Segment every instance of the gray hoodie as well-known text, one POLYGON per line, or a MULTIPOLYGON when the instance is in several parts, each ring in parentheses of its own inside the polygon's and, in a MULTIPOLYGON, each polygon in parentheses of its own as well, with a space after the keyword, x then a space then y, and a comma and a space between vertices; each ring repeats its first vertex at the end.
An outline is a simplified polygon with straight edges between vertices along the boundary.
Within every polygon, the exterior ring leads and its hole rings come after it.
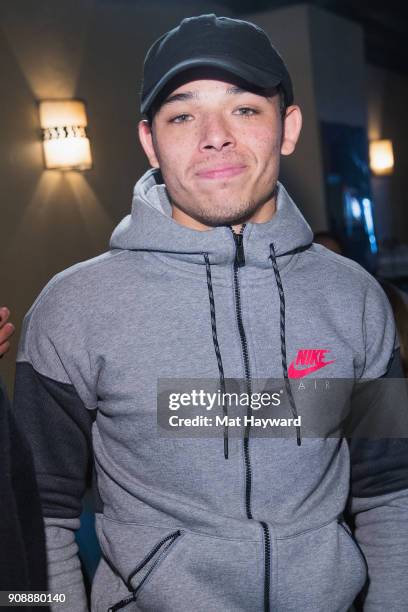
MULTIPOLYGON (((298 446, 299 429, 286 438, 234 437, 223 444, 221 438, 168 438, 159 435, 156 418, 157 383, 160 378, 229 379, 283 378, 288 395, 299 352, 318 348, 327 353, 324 377, 354 379, 383 377, 394 367, 397 355, 394 322, 388 301, 376 281, 357 264, 312 243, 312 231, 282 185, 278 185, 276 214, 265 224, 247 223, 240 239, 226 226, 201 232, 180 225, 171 218, 171 208, 164 185, 157 184, 158 171, 148 171, 135 186, 132 212, 113 232, 109 252, 68 269, 52 279, 27 314, 19 350, 14 411, 32 444, 46 525, 50 588, 67 595, 69 612, 88 610, 74 535, 78 525, 87 472, 93 457, 99 500, 96 517, 97 534, 103 554, 93 584, 91 611, 210 612, 346 612, 364 587, 365 611, 375 612, 408 610, 408 452, 402 441, 382 440, 374 446, 361 442, 350 447, 345 438, 303 438, 298 446), (354 534, 343 519, 346 509, 354 521, 354 534)), ((322 376, 312 368, 307 379, 322 376)))

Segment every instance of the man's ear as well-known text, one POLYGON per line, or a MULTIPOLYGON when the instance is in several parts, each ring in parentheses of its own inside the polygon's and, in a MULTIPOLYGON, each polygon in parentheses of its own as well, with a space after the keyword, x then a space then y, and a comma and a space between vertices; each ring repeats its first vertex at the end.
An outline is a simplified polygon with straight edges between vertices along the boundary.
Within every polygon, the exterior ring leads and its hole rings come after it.
POLYGON ((281 155, 290 155, 294 150, 299 137, 302 125, 302 115, 299 106, 295 105, 292 105, 287 108, 283 122, 281 150, 281 155))
POLYGON ((139 139, 142 147, 149 161, 150 165, 154 168, 159 168, 160 166, 155 150, 153 140, 152 127, 147 120, 141 120, 138 125, 138 129, 139 139))

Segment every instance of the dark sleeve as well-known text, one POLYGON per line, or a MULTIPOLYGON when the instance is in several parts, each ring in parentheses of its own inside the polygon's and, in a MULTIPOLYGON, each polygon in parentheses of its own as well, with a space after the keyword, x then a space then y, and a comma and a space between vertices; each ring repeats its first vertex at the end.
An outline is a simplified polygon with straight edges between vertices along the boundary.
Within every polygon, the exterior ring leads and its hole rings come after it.
POLYGON ((35 469, 45 524, 49 587, 54 592, 60 592, 66 595, 68 602, 64 605, 59 604, 54 610, 74 612, 87 612, 88 608, 75 534, 79 527, 82 502, 91 465, 91 429, 93 418, 93 411, 86 409, 73 385, 47 377, 37 371, 32 364, 23 361, 17 363, 13 412, 19 426, 28 439, 33 452, 35 469))
MULTIPOLYGON (((354 524, 355 536, 366 558, 368 567, 368 583, 364 598, 364 612, 402 611, 406 608, 408 597, 408 437, 371 439, 355 438, 349 440, 351 467, 351 489, 350 510, 354 524)), ((392 384, 392 379, 398 379, 402 374, 399 350, 395 349, 384 377, 386 384, 392 384)), ((400 399, 401 405, 399 409, 408 411, 407 395, 402 392, 400 399)))
POLYGON ((66 593, 67 602, 50 606, 58 612, 86 612, 88 607, 75 535, 80 525, 82 502, 92 457, 91 439, 92 417, 97 407, 97 391, 98 369, 90 349, 92 345, 92 334, 87 317, 77 309, 82 290, 73 274, 55 276, 42 291, 24 319, 18 349, 13 411, 16 421, 31 446, 45 525, 48 580, 51 591, 66 593))
POLYGON ((93 411, 87 410, 72 385, 54 380, 37 372, 31 364, 24 362, 17 363, 14 403, 14 413, 20 427, 29 440, 33 452, 37 478, 43 511, 45 517, 75 518, 81 514, 81 501, 85 491, 87 479, 91 466, 91 428, 93 420, 93 411))

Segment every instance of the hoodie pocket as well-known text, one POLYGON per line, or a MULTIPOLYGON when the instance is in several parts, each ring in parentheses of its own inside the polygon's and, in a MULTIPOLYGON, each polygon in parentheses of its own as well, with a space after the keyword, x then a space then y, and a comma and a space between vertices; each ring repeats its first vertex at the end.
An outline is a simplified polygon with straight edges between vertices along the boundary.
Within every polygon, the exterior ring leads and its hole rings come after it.
POLYGON ((170 530, 155 527, 121 523, 104 517, 102 523, 102 529, 98 529, 103 553, 109 564, 114 571, 121 579, 128 589, 128 594, 109 607, 108 612, 115 612, 122 609, 130 610, 130 603, 136 601, 145 584, 152 579, 155 571, 170 553, 177 542, 185 533, 179 529, 170 530))
POLYGON ((200 612, 237 612, 263 609, 263 563, 261 542, 224 539, 185 530, 116 522, 105 518, 97 530, 106 562, 111 568, 110 578, 106 566, 103 584, 99 576, 94 594, 95 602, 92 610, 134 612, 171 612, 189 610, 200 612))
POLYGON ((298 612, 299 608, 306 612, 346 612, 352 605, 356 597, 363 587, 367 577, 367 569, 365 559, 346 526, 342 522, 334 521, 324 526, 295 535, 277 540, 277 565, 278 599, 276 609, 288 612, 298 612))
POLYGON ((177 530, 170 533, 157 542, 148 554, 136 567, 130 574, 127 579, 126 584, 129 590, 132 592, 134 600, 145 582, 151 575, 160 562, 166 555, 169 551, 170 548, 182 534, 181 530, 177 530))

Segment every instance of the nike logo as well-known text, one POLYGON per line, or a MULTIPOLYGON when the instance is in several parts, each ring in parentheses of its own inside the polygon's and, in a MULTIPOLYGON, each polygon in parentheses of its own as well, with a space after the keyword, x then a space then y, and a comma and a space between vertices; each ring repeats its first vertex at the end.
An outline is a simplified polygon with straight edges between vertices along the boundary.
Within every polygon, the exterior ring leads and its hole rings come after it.
POLYGON ((300 349, 296 357, 289 366, 288 371, 288 377, 293 379, 302 378, 314 372, 319 370, 335 361, 335 359, 328 361, 324 361, 325 354, 331 351, 324 349, 300 349), (300 368, 295 366, 309 366, 300 368))

